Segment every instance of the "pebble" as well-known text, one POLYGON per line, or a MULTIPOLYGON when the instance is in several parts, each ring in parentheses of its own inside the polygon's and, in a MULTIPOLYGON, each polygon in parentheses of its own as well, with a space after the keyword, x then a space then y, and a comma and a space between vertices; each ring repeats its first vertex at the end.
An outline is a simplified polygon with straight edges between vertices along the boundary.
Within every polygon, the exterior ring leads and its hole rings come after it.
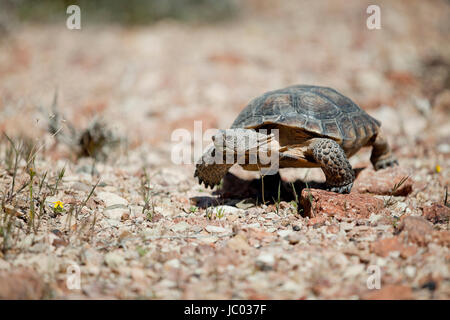
POLYGON ((214 207, 214 212, 216 213, 221 212, 225 214, 241 214, 245 211, 243 210, 235 207, 224 205, 220 206, 214 207))
POLYGON ((121 220, 123 215, 124 214, 130 212, 125 208, 117 208, 109 209, 108 207, 106 208, 105 208, 103 212, 106 217, 113 220, 121 220))
POLYGON ((177 259, 173 259, 169 260, 163 265, 167 268, 179 268, 181 266, 181 262, 177 259))
POLYGON ((209 225, 205 227, 205 230, 209 232, 210 233, 223 233, 227 231, 227 229, 225 229, 225 228, 212 225, 209 225))
POLYGON ((173 232, 180 233, 181 233, 189 229, 190 225, 184 221, 183 221, 174 225, 170 228, 173 232))
POLYGON ((112 268, 118 268, 125 265, 125 261, 124 257, 120 254, 116 252, 110 252, 106 254, 104 258, 106 265, 112 268))
POLYGON ((118 205, 128 206, 128 201, 125 199, 113 193, 109 192, 99 192, 97 195, 98 198, 104 202, 106 207, 108 207, 118 205))
POLYGON ((450 153, 450 145, 448 144, 439 144, 437 147, 438 152, 446 154, 450 153))
POLYGON ((281 230, 277 232, 278 235, 283 238, 287 236, 293 232, 292 230, 287 229, 285 230, 281 230))
POLYGON ((369 217, 369 221, 371 225, 376 226, 379 220, 382 219, 383 216, 378 214, 373 214, 369 217))
POLYGON ((199 238, 199 242, 200 241, 206 244, 211 244, 217 242, 218 238, 216 237, 211 236, 207 237, 203 237, 199 238))
POLYGON ((270 212, 266 214, 265 217, 267 219, 273 219, 275 220, 281 218, 278 215, 272 212, 270 212))
POLYGON ((355 265, 351 265, 345 270, 344 275, 345 278, 353 277, 357 277, 358 275, 365 274, 365 266, 362 264, 353 264, 355 265))
POLYGON ((192 232, 197 233, 201 232, 203 229, 203 227, 199 225, 196 225, 191 228, 192 232))
POLYGON ((407 266, 405 269, 405 274, 409 277, 411 278, 415 276, 416 272, 416 268, 413 266, 407 266))
POLYGON ((273 254, 269 253, 261 253, 256 259, 256 265, 259 269, 264 271, 273 269, 275 262, 275 258, 273 254))
POLYGON ((250 247, 246 238, 245 237, 245 236, 239 234, 237 235, 229 240, 228 239, 227 246, 234 250, 239 250, 246 251, 250 249, 250 247))
POLYGON ((251 224, 243 225, 243 228, 255 228, 255 229, 260 227, 260 224, 258 223, 253 223, 251 224))

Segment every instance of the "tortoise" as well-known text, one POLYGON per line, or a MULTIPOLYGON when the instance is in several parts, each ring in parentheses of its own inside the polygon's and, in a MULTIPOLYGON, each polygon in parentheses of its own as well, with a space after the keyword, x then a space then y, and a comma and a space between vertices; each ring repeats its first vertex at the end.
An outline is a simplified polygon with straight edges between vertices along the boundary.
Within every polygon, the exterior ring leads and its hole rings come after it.
POLYGON ((197 162, 194 176, 207 187, 218 185, 231 166, 238 162, 245 170, 260 170, 271 165, 260 160, 259 152, 254 162, 249 161, 252 150, 264 151, 271 155, 277 155, 277 168, 321 167, 326 177, 325 190, 341 193, 349 193, 356 177, 348 159, 364 146, 372 146, 371 161, 375 170, 398 165, 398 161, 393 154, 386 139, 380 130, 381 123, 369 115, 351 100, 332 88, 308 85, 296 85, 267 92, 251 101, 242 111, 233 123, 231 129, 220 130, 212 137, 213 143, 197 162))

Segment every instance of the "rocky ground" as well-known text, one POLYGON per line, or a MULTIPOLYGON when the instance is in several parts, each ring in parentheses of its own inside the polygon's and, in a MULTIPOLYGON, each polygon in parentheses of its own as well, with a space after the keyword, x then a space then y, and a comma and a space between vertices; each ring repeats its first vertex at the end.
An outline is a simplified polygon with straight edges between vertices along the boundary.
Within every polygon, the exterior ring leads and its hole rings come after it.
MULTIPOLYGON (((367 30, 365 1, 299 2, 249 1, 235 19, 212 25, 196 25, 165 21, 149 26, 131 28, 83 24, 82 31, 68 31, 64 25, 9 24, 0 40, 0 127, 4 133, 0 146, 0 182, 2 193, 0 228, 0 298, 125 299, 131 298, 178 299, 450 299, 450 237, 447 193, 450 177, 450 87, 449 4, 444 1, 381 1, 382 29, 367 30), (401 166, 374 172, 369 162, 370 150, 363 149, 350 160, 358 176, 350 195, 340 195, 318 189, 325 178, 319 169, 285 169, 278 175, 264 177, 264 195, 261 178, 233 167, 218 190, 207 190, 193 178, 194 164, 174 164, 171 158, 173 130, 183 127, 193 133, 194 121, 201 121, 202 129, 227 128, 250 99, 266 91, 298 83, 331 86, 351 98, 381 123, 401 166), (380 289, 371 288, 379 271, 380 289), (78 271, 81 288, 76 288, 78 271)), ((190 139, 185 146, 195 145, 190 139)))

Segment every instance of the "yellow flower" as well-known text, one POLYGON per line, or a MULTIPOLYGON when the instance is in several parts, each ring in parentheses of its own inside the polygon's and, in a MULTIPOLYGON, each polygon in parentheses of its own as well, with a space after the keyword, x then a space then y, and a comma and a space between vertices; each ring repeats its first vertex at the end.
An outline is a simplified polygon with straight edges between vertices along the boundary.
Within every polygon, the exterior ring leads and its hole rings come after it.
POLYGON ((436 165, 435 169, 437 173, 440 173, 441 172, 441 168, 440 165, 436 165))
POLYGON ((57 201, 52 203, 54 203, 54 208, 57 209, 64 209, 64 205, 62 201, 57 201))

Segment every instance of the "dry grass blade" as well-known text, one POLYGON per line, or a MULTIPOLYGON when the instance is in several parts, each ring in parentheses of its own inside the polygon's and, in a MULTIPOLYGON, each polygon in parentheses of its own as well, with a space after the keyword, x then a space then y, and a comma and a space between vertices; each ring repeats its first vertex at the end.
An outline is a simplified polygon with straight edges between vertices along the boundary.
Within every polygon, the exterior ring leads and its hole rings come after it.
POLYGON ((405 176, 401 178, 401 179, 398 183, 394 184, 393 188, 392 188, 390 196, 388 200, 385 200, 384 206, 386 207, 394 205, 394 204, 398 202, 393 198, 394 196, 400 188, 410 177, 411 176, 405 176))

